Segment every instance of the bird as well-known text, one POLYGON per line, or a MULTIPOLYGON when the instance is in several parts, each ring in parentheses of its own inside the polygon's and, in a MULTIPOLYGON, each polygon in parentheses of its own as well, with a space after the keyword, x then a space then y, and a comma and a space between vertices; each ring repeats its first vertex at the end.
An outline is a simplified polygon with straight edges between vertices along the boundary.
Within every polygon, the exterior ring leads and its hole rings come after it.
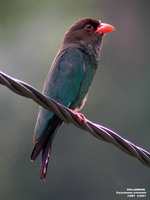
MULTIPOLYGON (((92 82, 99 63, 100 57, 100 53, 104 34, 116 30, 113 26, 105 23, 93 18, 83 18, 75 22, 67 31, 65 35, 61 46, 53 62, 46 79, 43 88, 42 93, 51 98, 57 102, 67 107, 76 113, 77 117, 81 117, 83 119, 83 115, 77 114, 83 107, 86 101, 88 92, 92 82)), ((31 161, 33 162, 38 156, 42 151, 42 157, 40 171, 40 180, 46 179, 47 172, 49 159, 51 152, 52 143, 55 136, 59 128, 64 122, 54 113, 40 106, 35 127, 33 139, 34 145, 31 155, 31 161)))

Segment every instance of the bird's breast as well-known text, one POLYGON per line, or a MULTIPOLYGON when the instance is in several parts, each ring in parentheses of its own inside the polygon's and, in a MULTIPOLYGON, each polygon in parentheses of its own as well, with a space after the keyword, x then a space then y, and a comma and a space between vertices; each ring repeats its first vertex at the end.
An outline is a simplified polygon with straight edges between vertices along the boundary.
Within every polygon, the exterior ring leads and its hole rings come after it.
POLYGON ((83 63, 82 63, 84 71, 85 71, 85 74, 83 80, 81 82, 80 87, 74 102, 73 103, 71 107, 75 109, 83 100, 87 94, 89 89, 91 85, 97 68, 97 64, 86 54, 84 54, 83 59, 83 63))

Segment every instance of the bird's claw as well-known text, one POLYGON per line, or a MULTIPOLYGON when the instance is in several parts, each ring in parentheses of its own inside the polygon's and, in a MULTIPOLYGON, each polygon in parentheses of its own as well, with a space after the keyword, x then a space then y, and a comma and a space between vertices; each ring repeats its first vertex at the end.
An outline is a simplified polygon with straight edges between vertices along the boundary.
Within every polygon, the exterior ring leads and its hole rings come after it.
POLYGON ((77 118, 85 124, 87 123, 87 121, 85 117, 82 113, 78 113, 77 111, 70 109, 76 116, 77 118))

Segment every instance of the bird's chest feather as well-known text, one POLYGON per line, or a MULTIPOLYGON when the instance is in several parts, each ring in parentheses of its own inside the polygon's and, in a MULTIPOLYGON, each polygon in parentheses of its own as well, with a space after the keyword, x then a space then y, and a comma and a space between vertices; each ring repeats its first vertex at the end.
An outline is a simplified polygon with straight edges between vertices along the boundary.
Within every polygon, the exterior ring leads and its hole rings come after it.
POLYGON ((92 60, 87 54, 84 54, 83 59, 83 68, 85 72, 85 74, 83 80, 82 79, 81 84, 78 92, 74 102, 73 103, 71 107, 74 108, 75 108, 80 104, 87 94, 92 82, 97 68, 97 64, 93 61, 92 60))

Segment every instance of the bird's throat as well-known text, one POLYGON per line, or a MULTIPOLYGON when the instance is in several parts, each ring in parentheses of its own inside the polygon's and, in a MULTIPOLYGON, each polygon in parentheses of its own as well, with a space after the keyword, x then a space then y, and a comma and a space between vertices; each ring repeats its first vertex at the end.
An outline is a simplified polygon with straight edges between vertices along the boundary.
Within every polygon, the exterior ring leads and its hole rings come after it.
POLYGON ((88 53, 93 61, 95 61, 95 63, 98 63, 100 58, 100 54, 102 43, 102 38, 101 38, 97 40, 96 40, 93 42, 89 44, 88 43, 87 50, 88 48, 88 53))

